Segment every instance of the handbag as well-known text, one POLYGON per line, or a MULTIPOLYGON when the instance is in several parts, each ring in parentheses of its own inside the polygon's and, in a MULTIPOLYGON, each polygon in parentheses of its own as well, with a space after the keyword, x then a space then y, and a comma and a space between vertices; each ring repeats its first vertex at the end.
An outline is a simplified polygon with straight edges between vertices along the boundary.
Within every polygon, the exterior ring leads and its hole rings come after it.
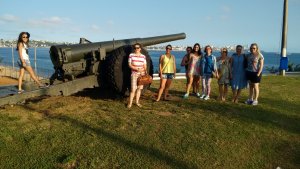
POLYGON ((137 82, 138 87, 140 85, 146 85, 152 83, 152 79, 153 80, 151 76, 149 74, 145 74, 145 75, 138 77, 137 82))

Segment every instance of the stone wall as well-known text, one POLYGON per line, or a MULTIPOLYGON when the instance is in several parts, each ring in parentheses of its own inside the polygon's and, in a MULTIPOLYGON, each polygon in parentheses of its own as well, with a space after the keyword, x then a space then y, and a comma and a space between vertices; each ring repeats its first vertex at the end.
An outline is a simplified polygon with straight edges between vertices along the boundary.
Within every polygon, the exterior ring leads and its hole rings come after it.
MULTIPOLYGON (((6 66, 0 66, 0 76, 4 76, 13 78, 18 79, 19 75, 19 68, 15 68, 13 69, 12 67, 6 66)), ((29 74, 26 70, 25 73, 23 80, 28 81, 33 81, 33 79, 31 79, 29 74)), ((38 79, 45 79, 42 77, 38 76, 38 79)))

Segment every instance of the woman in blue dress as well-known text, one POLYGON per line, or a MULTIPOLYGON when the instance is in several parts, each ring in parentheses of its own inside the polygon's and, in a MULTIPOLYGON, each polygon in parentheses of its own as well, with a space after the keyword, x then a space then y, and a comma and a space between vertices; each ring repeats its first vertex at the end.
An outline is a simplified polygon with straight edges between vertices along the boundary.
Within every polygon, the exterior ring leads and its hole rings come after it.
POLYGON ((243 48, 241 45, 237 45, 236 48, 236 53, 233 54, 230 61, 231 63, 231 86, 233 94, 232 102, 237 103, 238 103, 238 99, 241 93, 242 89, 246 88, 247 86, 247 81, 244 64, 245 54, 243 54, 243 48))

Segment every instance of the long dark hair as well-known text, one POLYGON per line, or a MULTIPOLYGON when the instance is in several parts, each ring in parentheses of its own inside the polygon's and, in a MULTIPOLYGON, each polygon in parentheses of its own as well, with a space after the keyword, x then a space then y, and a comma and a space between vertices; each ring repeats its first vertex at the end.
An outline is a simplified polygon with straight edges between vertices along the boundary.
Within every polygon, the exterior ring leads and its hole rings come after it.
POLYGON ((195 43, 192 50, 192 53, 195 53, 196 52, 195 49, 196 46, 199 46, 199 51, 197 52, 200 57, 201 54, 202 56, 201 47, 199 43, 195 43))
POLYGON ((28 41, 26 43, 27 47, 29 47, 29 40, 30 34, 27 32, 21 32, 18 37, 17 44, 17 48, 16 49, 18 52, 18 47, 19 43, 22 43, 23 45, 24 42, 22 38, 23 35, 26 34, 28 38, 28 41))

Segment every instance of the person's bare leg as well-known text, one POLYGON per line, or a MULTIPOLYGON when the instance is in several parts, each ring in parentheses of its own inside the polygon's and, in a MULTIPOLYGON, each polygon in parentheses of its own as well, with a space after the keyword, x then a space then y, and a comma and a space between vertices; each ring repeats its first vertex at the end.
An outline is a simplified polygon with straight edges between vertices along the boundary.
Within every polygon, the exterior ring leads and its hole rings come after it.
POLYGON ((18 85, 18 90, 21 91, 22 89, 22 83, 25 71, 25 69, 24 68, 20 68, 19 72, 18 85))
POLYGON ((228 85, 226 83, 224 86, 223 101, 226 101, 226 99, 228 91, 228 85))
POLYGON ((232 98, 232 102, 234 102, 235 104, 237 97, 237 90, 233 89, 232 88, 233 97, 232 98))
POLYGON ((235 99, 235 103, 238 103, 240 94, 241 94, 242 89, 238 89, 237 92, 235 99))
POLYGON ((250 83, 249 92, 249 98, 248 99, 253 101, 254 93, 254 83, 250 83))
POLYGON ((195 86, 195 90, 196 94, 201 92, 199 91, 200 85, 200 76, 195 76, 194 78, 195 86))
POLYGON ((254 83, 254 101, 257 101, 259 96, 259 83, 254 83))
POLYGON ((223 88, 223 84, 219 84, 219 95, 218 99, 219 101, 223 101, 223 91, 224 93, 223 88))
POLYGON ((143 90, 139 87, 138 87, 136 95, 136 105, 139 107, 141 107, 141 103, 140 105, 139 101, 141 93, 141 90, 143 90))
POLYGON ((160 101, 161 96, 165 88, 165 86, 167 79, 161 79, 161 81, 160 88, 158 92, 158 96, 156 100, 156 101, 160 101))
POLYGON ((165 87, 164 99, 166 100, 170 86, 172 82, 172 79, 167 79, 165 87))
POLYGON ((29 73, 31 78, 40 86, 42 86, 42 85, 36 76, 31 66, 26 66, 25 68, 28 72, 29 73))
POLYGON ((134 97, 136 90, 137 89, 135 89, 131 91, 130 94, 129 101, 127 107, 127 108, 131 108, 134 97))
POLYGON ((193 75, 189 75, 189 82, 186 89, 186 93, 189 94, 191 86, 193 85, 193 75))

